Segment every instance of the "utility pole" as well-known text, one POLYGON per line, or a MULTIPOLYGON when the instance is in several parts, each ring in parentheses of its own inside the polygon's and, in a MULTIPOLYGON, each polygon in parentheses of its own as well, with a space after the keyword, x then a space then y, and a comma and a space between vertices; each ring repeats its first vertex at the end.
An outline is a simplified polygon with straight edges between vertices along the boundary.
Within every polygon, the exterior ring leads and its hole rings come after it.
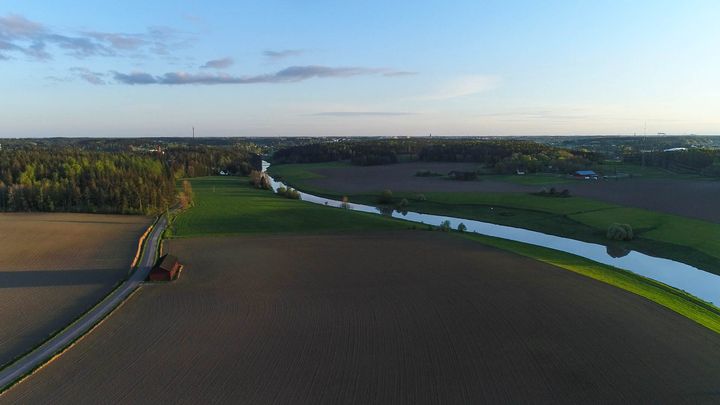
POLYGON ((192 137, 194 141, 195 138, 195 129, 193 125, 192 130, 192 137))

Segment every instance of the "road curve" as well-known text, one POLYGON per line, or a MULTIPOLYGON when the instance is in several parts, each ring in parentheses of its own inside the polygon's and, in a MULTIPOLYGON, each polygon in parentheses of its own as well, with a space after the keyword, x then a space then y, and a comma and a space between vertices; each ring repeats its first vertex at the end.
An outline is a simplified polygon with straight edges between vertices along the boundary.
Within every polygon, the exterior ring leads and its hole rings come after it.
POLYGON ((132 293, 137 289, 141 282, 146 279, 155 259, 160 239, 167 224, 167 219, 164 215, 158 221, 146 239, 143 255, 136 269, 129 278, 94 307, 80 318, 53 337, 48 340, 31 352, 17 360, 0 371, 0 392, 38 367, 66 348, 89 331, 99 322, 110 313, 132 293))

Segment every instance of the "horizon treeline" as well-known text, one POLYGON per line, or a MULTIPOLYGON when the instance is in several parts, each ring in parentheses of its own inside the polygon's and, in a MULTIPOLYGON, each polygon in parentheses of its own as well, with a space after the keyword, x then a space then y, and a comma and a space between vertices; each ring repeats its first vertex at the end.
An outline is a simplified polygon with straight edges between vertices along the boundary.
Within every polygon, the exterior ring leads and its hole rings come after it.
POLYGON ((0 211, 13 212, 43 211, 52 212, 78 212, 132 214, 151 214, 163 211, 176 204, 176 182, 179 178, 213 175, 223 171, 229 174, 248 175, 256 162, 251 148, 200 146, 172 146, 166 150, 144 151, 107 151, 85 150, 72 147, 43 148, 33 147, 0 150, 0 211))
POLYGON ((579 170, 602 160, 603 154, 582 150, 571 150, 523 140, 457 140, 424 138, 417 139, 355 141, 346 141, 319 143, 289 147, 275 152, 272 159, 276 163, 309 163, 348 160, 353 164, 363 166, 395 163, 407 160, 480 163, 499 173, 510 173, 520 170, 531 172, 546 171, 550 168, 561 172, 579 170))

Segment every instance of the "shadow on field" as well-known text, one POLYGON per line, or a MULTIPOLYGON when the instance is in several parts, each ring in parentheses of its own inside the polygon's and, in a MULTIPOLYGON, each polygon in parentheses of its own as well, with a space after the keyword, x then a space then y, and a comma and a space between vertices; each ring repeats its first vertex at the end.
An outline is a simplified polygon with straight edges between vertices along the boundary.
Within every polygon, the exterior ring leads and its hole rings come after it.
POLYGON ((35 270, 33 271, 0 271, 0 289, 31 287, 65 286, 103 284, 117 280, 117 273, 112 271, 84 270, 35 270))
POLYGON ((33 221, 38 222, 45 222, 68 223, 92 224, 122 225, 123 226, 128 224, 121 222, 106 221, 92 220, 67 220, 63 219, 59 220, 51 219, 33 219, 33 221))

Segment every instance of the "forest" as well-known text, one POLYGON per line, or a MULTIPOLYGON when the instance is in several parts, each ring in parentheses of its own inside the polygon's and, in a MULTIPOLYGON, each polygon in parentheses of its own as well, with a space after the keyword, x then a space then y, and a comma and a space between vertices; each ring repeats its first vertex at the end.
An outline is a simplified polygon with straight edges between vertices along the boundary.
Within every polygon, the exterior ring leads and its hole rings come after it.
POLYGON ((305 163, 347 160, 356 165, 370 165, 389 164, 407 160, 458 162, 467 162, 480 163, 496 173, 510 173, 520 170, 531 172, 548 171, 569 172, 583 168, 602 160, 602 155, 596 152, 571 150, 545 145, 530 141, 516 140, 448 139, 438 139, 422 138, 420 139, 364 140, 343 140, 332 142, 293 146, 276 151, 273 156, 274 163, 305 163))
POLYGON ((20 212, 37 211, 86 212, 130 214, 153 214, 167 209, 176 203, 176 181, 180 178, 213 175, 222 171, 229 174, 247 175, 259 161, 251 145, 216 146, 206 145, 175 145, 151 149, 144 147, 110 148, 103 150, 95 145, 91 147, 65 144, 22 144, 3 148, 0 152, 0 211, 20 212))

